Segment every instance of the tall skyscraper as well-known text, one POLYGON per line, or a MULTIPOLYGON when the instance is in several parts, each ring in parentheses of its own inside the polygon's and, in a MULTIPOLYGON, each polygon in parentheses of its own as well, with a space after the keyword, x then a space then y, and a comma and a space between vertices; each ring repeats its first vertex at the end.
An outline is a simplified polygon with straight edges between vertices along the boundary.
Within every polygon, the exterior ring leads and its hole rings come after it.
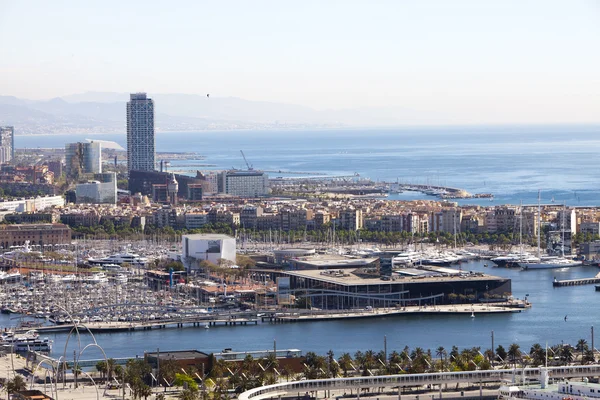
POLYGON ((128 171, 134 170, 143 171, 153 171, 155 168, 155 144, 154 121, 154 103, 152 99, 147 98, 146 93, 135 93, 130 95, 130 100, 127 104, 127 155, 128 171))
POLYGON ((71 178, 76 178, 83 173, 102 173, 101 146, 100 142, 92 141, 88 143, 85 142, 71 143, 65 145, 66 154, 65 157, 66 161, 65 168, 67 176, 71 178))
POLYGON ((14 159, 14 127, 10 126, 0 126, 0 163, 7 163, 14 159))

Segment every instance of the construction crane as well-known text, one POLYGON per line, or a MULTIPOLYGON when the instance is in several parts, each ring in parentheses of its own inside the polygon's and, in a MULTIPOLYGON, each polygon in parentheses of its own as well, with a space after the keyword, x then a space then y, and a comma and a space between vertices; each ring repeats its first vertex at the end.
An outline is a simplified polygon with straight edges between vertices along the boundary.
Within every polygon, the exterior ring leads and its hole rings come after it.
POLYGON ((251 164, 250 165, 246 158, 244 153, 243 150, 240 150, 240 151, 245 163, 246 163, 247 167, 250 172, 251 170, 252 172, 253 168, 251 164))

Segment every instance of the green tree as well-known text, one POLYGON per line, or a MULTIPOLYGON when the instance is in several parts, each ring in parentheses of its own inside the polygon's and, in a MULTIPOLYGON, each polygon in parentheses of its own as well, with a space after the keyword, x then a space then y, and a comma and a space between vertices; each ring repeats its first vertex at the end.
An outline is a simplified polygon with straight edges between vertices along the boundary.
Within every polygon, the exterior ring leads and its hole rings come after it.
POLYGON ((132 359, 127 361, 124 374, 125 376, 125 382, 130 385, 134 399, 145 397, 145 395, 149 386, 145 383, 148 379, 151 369, 150 365, 143 359, 132 359))
POLYGON ((95 367, 98 372, 100 373, 102 378, 104 378, 106 375, 107 369, 107 365, 106 361, 102 360, 102 361, 97 362, 95 367))
POLYGON ((517 359, 521 356, 520 346, 518 344, 514 343, 509 346, 508 353, 508 355, 510 358, 513 364, 513 366, 516 366, 517 359))
POLYGON ((173 383, 174 386, 181 387, 191 388, 193 389, 198 390, 198 386, 194 379, 191 377, 185 374, 180 373, 176 373, 175 375, 175 379, 173 383))
POLYGON ((586 340, 582 338, 583 339, 579 339, 576 346, 576 350, 580 352, 581 354, 581 364, 584 364, 584 358, 585 352, 588 348, 588 345, 586 340))
POLYGON ((5 384, 4 389, 6 390, 9 397, 10 399, 11 394, 22 391, 26 389, 26 383, 24 378, 20 375, 16 375, 12 380, 8 380, 5 384))

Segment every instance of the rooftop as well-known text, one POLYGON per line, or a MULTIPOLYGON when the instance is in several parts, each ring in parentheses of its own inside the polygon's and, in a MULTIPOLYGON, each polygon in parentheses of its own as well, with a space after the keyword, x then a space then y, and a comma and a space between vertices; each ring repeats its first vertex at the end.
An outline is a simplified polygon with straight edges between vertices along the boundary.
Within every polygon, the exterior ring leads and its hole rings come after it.
POLYGON ((234 238, 228 235, 222 234, 191 234, 187 235, 183 235, 182 237, 187 238, 194 240, 217 240, 234 239, 234 238))
POLYGON ((428 276, 395 277, 389 280, 384 280, 380 277, 364 278, 358 276, 354 274, 354 268, 348 268, 337 270, 329 270, 327 274, 323 273, 327 271, 319 270, 283 271, 286 275, 319 280, 326 282, 342 285, 377 285, 407 283, 430 283, 453 282, 465 280, 474 281, 483 281, 493 279, 509 279, 495 276, 478 273, 474 274, 467 272, 459 275, 447 276, 446 275, 428 276))

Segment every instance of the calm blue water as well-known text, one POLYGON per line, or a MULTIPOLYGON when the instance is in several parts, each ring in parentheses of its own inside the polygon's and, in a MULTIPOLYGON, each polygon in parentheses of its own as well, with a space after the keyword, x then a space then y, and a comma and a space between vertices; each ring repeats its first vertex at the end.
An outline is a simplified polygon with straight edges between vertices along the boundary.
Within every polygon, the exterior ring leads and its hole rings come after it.
MULTIPOLYGON (((404 316, 365 320, 316 322, 292 324, 260 324, 256 326, 230 327, 170 329, 129 333, 99 334, 96 338, 110 356, 117 357, 141 355, 158 347, 162 350, 193 349, 209 352, 218 351, 230 347, 236 350, 259 350, 272 349, 274 339, 279 349, 293 348, 325 354, 330 348, 337 354, 371 349, 381 350, 383 346, 383 335, 387 336, 388 350, 400 350, 407 345, 412 348, 417 346, 434 349, 439 346, 450 348, 453 344, 462 347, 480 346, 484 349, 491 347, 491 331, 495 331, 495 345, 501 344, 506 347, 512 343, 517 343, 526 351, 534 343, 576 343, 581 337, 591 342, 590 329, 597 321, 600 304, 600 292, 595 292, 593 285, 576 287, 552 288, 552 278, 565 279, 594 276, 598 271, 595 267, 582 267, 560 270, 521 271, 484 267, 482 262, 471 262, 462 266, 464 270, 480 271, 512 278, 514 297, 523 298, 527 293, 534 306, 530 309, 516 314, 482 315, 472 319, 469 315, 453 316, 404 316)), ((66 334, 49 336, 55 340, 54 355, 63 354, 66 334)), ((0 326, 5 326, 10 322, 7 315, 0 315, 0 326)), ((93 358, 101 356, 91 348, 84 358, 93 358)), ((83 346, 90 341, 89 335, 82 335, 83 346)), ((76 347, 70 345, 66 353, 70 356, 76 347)))
MULTIPOLYGON (((243 149, 253 168, 276 171, 319 172, 336 175, 352 175, 356 173, 371 179, 459 187, 474 193, 485 192, 495 194, 495 200, 469 200, 462 203, 499 204, 537 203, 537 190, 542 189, 542 202, 554 201, 574 205, 600 205, 600 174, 597 169, 597 159, 600 152, 600 126, 574 126, 570 127, 470 127, 358 130, 297 131, 248 131, 177 133, 158 133, 156 139, 158 151, 195 151, 207 157, 201 163, 216 164, 215 169, 232 168, 246 168, 239 151, 243 149)), ((16 148, 61 147, 66 143, 91 137, 115 141, 126 147, 126 135, 94 135, 16 136, 16 148)), ((389 197, 393 199, 428 198, 411 192, 389 197)), ((283 175, 275 171, 271 176, 283 175)), ((191 164, 190 160, 179 164, 191 164)))

